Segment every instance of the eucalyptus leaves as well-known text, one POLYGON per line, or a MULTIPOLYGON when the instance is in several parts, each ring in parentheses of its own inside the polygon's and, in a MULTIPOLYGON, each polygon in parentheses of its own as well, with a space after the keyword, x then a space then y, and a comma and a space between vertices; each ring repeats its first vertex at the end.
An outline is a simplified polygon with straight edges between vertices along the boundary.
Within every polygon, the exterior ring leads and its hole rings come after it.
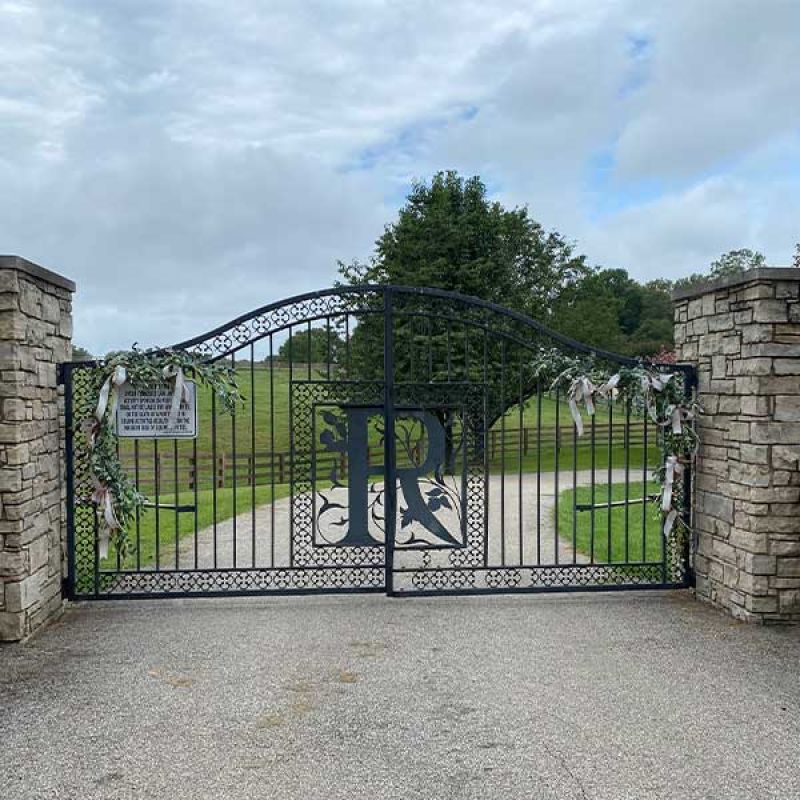
POLYGON ((661 486, 659 502, 664 521, 663 530, 665 536, 669 535, 676 523, 684 524, 685 499, 681 477, 687 465, 691 463, 697 451, 698 438, 692 422, 701 410, 697 403, 685 395, 681 372, 663 373, 643 363, 633 367, 622 367, 612 374, 592 357, 569 356, 556 349, 543 349, 532 365, 534 375, 541 382, 565 391, 578 435, 583 433, 581 406, 591 417, 595 412, 594 401, 598 398, 629 400, 633 408, 647 414, 657 427, 658 440, 662 453, 662 463, 653 476, 661 486))
POLYGON ((127 528, 146 500, 123 469, 118 456, 118 439, 115 428, 115 417, 120 390, 127 385, 140 388, 161 384, 171 386, 173 395, 171 420, 188 392, 185 383, 187 377, 209 388, 216 396, 223 411, 231 414, 242 401, 233 366, 222 362, 209 362, 187 351, 175 350, 140 350, 134 345, 131 350, 116 353, 109 357, 96 372, 97 403, 93 415, 82 423, 89 450, 89 464, 94 488, 91 499, 96 504, 100 535, 99 547, 101 559, 107 554, 108 542, 112 541, 121 559, 126 557, 128 549, 127 528))

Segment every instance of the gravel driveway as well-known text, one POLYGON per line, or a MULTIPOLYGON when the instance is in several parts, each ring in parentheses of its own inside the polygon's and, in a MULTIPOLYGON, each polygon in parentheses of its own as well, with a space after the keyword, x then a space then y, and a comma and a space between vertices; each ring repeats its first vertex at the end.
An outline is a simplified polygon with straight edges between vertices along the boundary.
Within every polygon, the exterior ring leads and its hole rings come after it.
POLYGON ((18 800, 250 799, 311 800, 646 799, 788 799, 800 797, 800 630, 750 627, 731 621, 680 592, 603 595, 452 597, 394 600, 381 596, 150 601, 82 604, 25 645, 0 647, 0 797, 18 800))

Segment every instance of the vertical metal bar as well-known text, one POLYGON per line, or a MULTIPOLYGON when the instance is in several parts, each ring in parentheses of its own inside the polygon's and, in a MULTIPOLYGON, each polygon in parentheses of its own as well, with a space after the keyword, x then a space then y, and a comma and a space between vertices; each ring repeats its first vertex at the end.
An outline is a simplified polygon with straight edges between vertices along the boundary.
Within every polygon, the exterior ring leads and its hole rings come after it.
POLYGON ((591 428, 591 440, 590 444, 591 448, 590 463, 591 461, 590 498, 591 507, 590 516, 590 563, 595 564, 595 493, 596 445, 596 416, 594 413, 591 417, 590 430, 591 428))
MULTIPOLYGON (((115 550, 116 571, 120 571, 122 566, 121 551, 118 546, 115 550)), ((118 438, 115 445, 116 456, 118 463, 120 459, 120 443, 118 438)))
POLYGON ((395 429, 394 388, 394 372, 393 299, 392 290, 384 289, 384 424, 385 429, 384 442, 384 474, 386 503, 385 508, 385 588, 388 595, 393 595, 393 564, 396 521, 395 429))
POLYGON ((270 485, 271 489, 270 498, 270 566, 275 567, 275 447, 274 371, 275 367, 273 349, 274 349, 273 334, 269 334, 269 356, 270 360, 269 375, 270 439, 270 485))
POLYGON ((647 409, 643 409, 643 447, 644 451, 643 456, 642 481, 643 485, 642 521, 642 537, 641 558, 642 562, 647 561, 646 552, 647 528, 647 517, 649 508, 649 504, 646 499, 648 495, 648 464, 649 460, 648 429, 648 416, 647 409))
POLYGON ((312 372, 311 368, 312 362, 312 328, 311 321, 307 320, 307 351, 306 355, 307 359, 307 380, 311 382, 312 372))
POLYGON ((432 321, 430 316, 426 316, 426 321, 428 360, 428 381, 431 382, 433 378, 433 344, 432 321))
POLYGON ((500 404, 502 416, 501 417, 501 457, 500 472, 501 476, 500 485, 500 510, 501 522, 500 526, 501 540, 501 565, 505 566, 505 466, 506 422, 505 387, 505 338, 501 339, 501 384, 500 388, 501 400, 500 404))
MULTIPOLYGON (((236 414, 235 406, 230 413, 231 418, 232 478, 232 562, 234 569, 237 565, 237 496, 238 492, 237 475, 236 414)), ((236 375, 236 366, 235 353, 231 353, 231 367, 236 375)))
MULTIPOLYGON (((524 370, 523 351, 520 351, 518 385, 518 451, 518 527, 519 549, 519 565, 524 564, 523 503, 523 447, 524 425, 524 391, 523 374, 524 370)), ((537 497, 537 514, 539 501, 537 497)))
POLYGON ((199 544, 199 521, 198 494, 199 490, 198 486, 200 477, 200 470, 198 458, 197 440, 195 437, 192 441, 193 475, 193 490, 194 512, 193 550, 194 562, 194 567, 196 570, 198 566, 199 544))
POLYGON ((349 313, 345 313, 345 352, 346 370, 348 379, 352 379, 351 370, 351 348, 349 326, 349 313))
POLYGON ((291 496, 290 505, 289 530, 289 565, 294 566, 294 515, 293 511, 294 501, 293 493, 295 484, 294 480, 295 442, 293 426, 293 393, 292 389, 293 379, 293 348, 292 337, 293 327, 291 324, 289 328, 288 353, 289 358, 288 391, 289 453, 289 468, 290 492, 291 496))
POLYGON ((554 454, 554 561, 557 566, 559 563, 559 467, 560 445, 560 387, 557 385, 555 399, 555 431, 554 454))
POLYGON ((541 460, 542 440, 541 436, 542 420, 542 396, 541 383, 537 379, 537 432, 536 436, 537 448, 537 473, 536 477, 537 495, 536 518, 537 554, 537 564, 541 564, 541 460))
POLYGON ((212 445, 212 529, 213 551, 213 567, 217 569, 217 486, 218 482, 217 445, 217 434, 216 397, 213 391, 211 393, 211 423, 212 445))
POLYGON ((153 439, 153 446, 154 482, 155 507, 154 511, 155 515, 155 538, 156 560, 156 570, 160 571, 160 468, 158 446, 158 439, 153 439))
POLYGON ((178 510, 179 502, 178 445, 177 439, 173 439, 173 458, 174 500, 175 508, 174 515, 175 537, 175 570, 179 569, 179 543, 180 545, 179 514, 178 510))
POLYGON ((608 397, 608 454, 607 477, 607 500, 608 504, 607 511, 607 562, 612 562, 612 498, 612 482, 613 436, 613 402, 611 397, 608 397))
POLYGON ((630 453, 631 443, 630 439, 631 403, 631 399, 627 397, 625 409, 625 432, 624 436, 625 446, 625 501, 624 510, 625 562, 630 561, 629 540, 629 517, 630 485, 630 453))
POLYGON ((250 429, 251 433, 250 442, 251 447, 250 458, 251 507, 251 566, 255 568, 256 562, 256 478, 257 470, 256 447, 255 378, 254 357, 254 345, 251 341, 250 348, 250 429))
MULTIPOLYGON (((141 568, 141 509, 137 505, 135 514, 136 530, 136 569, 138 572, 141 568)), ((137 490, 141 492, 140 484, 139 440, 134 438, 134 479, 137 490)))
POLYGON ((75 494, 74 483, 74 449, 73 410, 73 385, 72 364, 66 363, 62 365, 64 384, 64 415, 65 433, 64 448, 65 462, 66 522, 67 572, 66 594, 69 599, 74 599, 76 592, 76 565, 74 515, 75 494))
POLYGON ((329 382, 331 378, 332 345, 331 322, 330 314, 326 318, 326 378, 329 382))
POLYGON ((572 564, 577 563, 577 454, 578 450, 577 441, 577 428, 573 423, 572 428, 572 447, 573 451, 572 470, 572 498, 573 502, 572 515, 572 564))
POLYGON ((451 382, 452 366, 451 343, 451 323, 449 318, 446 323, 446 347, 447 355, 446 359, 447 365, 447 381, 451 382))

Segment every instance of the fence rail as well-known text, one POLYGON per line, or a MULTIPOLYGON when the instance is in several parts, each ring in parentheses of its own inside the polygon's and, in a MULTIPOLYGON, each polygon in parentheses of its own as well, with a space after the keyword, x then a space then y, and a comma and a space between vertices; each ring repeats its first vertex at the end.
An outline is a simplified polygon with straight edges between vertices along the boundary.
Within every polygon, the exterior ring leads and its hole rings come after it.
MULTIPOLYGON (((168 451, 140 452, 138 459, 130 452, 120 454, 121 463, 129 475, 138 477, 138 486, 152 492, 157 484, 160 491, 193 490, 196 484, 200 488, 263 485, 290 483, 292 454, 288 451, 272 452, 267 450, 241 453, 181 452, 168 451)), ((504 452, 507 458, 521 454, 524 458, 535 454, 540 450, 571 450, 575 441, 578 449, 591 447, 591 437, 588 431, 581 437, 575 438, 572 424, 559 426, 492 429, 486 436, 489 462, 499 462, 504 452)), ((599 423, 595 431, 595 447, 607 446, 614 445, 643 446, 645 442, 644 429, 641 423, 634 425, 599 423)), ((315 455, 317 477, 326 479, 334 468, 339 478, 346 478, 348 466, 346 455, 320 452, 315 455)), ((383 445, 375 445, 368 449, 368 459, 376 464, 383 463, 383 445)), ((414 442, 412 456, 415 463, 420 463, 425 441, 419 439, 414 442)), ((648 441, 652 447, 655 438, 651 435, 648 441)))

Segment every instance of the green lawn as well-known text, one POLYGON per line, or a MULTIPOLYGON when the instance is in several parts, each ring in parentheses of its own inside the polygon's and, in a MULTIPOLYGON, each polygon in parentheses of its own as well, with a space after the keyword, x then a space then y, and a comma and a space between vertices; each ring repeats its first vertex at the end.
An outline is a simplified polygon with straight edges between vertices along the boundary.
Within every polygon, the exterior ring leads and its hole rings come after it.
MULTIPOLYGON (((561 537, 571 542, 573 535, 573 520, 575 520, 575 538, 577 551, 591 558, 593 552, 595 562, 612 562, 639 561, 660 562, 662 558, 663 536, 661 530, 661 514, 657 505, 651 502, 615 507, 609 513, 608 509, 596 509, 594 513, 587 510, 574 511, 574 504, 592 503, 592 487, 579 487, 559 493, 558 527, 561 537), (609 515, 611 524, 610 549, 611 556, 609 560, 609 515)), ((625 484, 612 484, 610 494, 608 484, 596 484, 594 488, 594 504, 623 500, 626 496, 625 484)), ((630 483, 628 489, 629 500, 643 497, 643 485, 642 481, 630 483)), ((648 494, 658 494, 658 485, 650 480, 647 485, 648 494)))

